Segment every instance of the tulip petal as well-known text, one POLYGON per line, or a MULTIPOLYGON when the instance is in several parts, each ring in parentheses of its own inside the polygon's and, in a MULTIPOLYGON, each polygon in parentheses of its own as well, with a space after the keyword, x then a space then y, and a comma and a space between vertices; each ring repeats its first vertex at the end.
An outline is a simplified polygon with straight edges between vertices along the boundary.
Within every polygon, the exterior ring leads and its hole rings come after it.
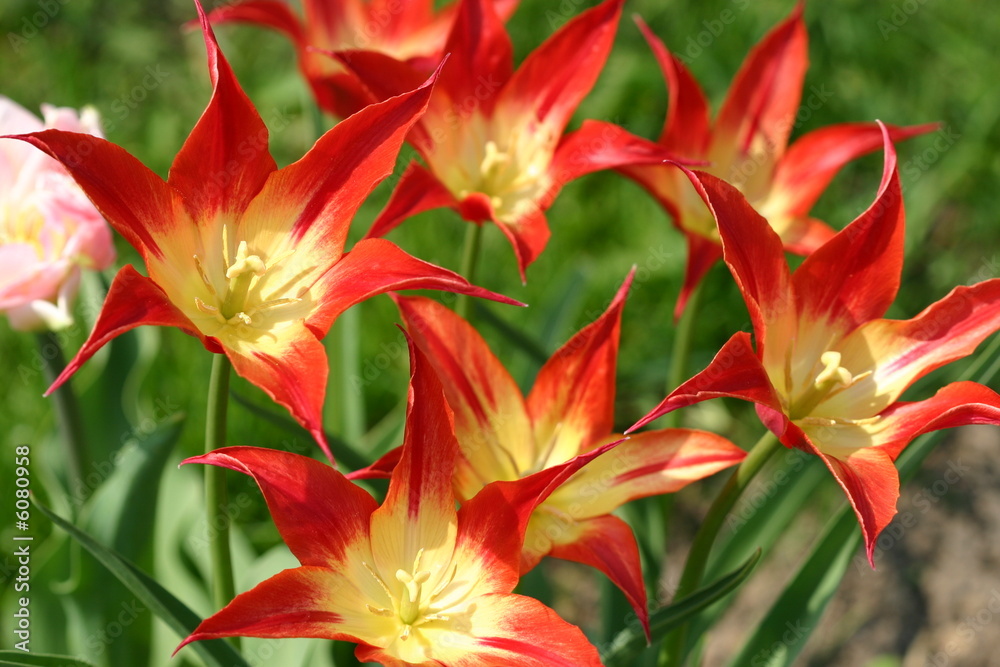
POLYGON ((47 130, 40 132, 14 137, 30 143, 63 164, 101 213, 116 230, 146 258, 151 254, 158 257, 164 255, 159 243, 170 243, 167 239, 191 225, 175 192, 154 173, 123 149, 116 145, 91 135, 65 132, 58 130, 47 130))
POLYGON ((87 340, 46 392, 46 397, 57 389, 104 345, 123 333, 141 325, 174 326, 202 340, 210 350, 215 351, 211 342, 205 339, 189 319, 174 306, 160 288, 148 278, 140 274, 130 265, 126 265, 116 275, 110 287, 102 309, 87 340))
POLYGON ((209 22, 200 4, 196 2, 207 51, 209 72, 214 93, 201 117, 175 158, 167 182, 179 192, 193 219, 199 224, 215 222, 215 217, 242 212, 260 190, 268 176, 277 168, 268 148, 268 132, 257 111, 240 86, 219 47, 209 22))
POLYGON ((251 476, 260 488, 279 533, 291 552, 303 565, 336 568, 342 565, 349 548, 358 541, 367 541, 370 516, 379 505, 368 493, 348 480, 331 466, 301 455, 271 449, 252 447, 228 447, 187 459, 183 463, 201 463, 223 467, 251 476))
POLYGON ((213 25, 236 22, 253 24, 270 28, 284 34, 297 45, 304 45, 305 40, 302 23, 287 3, 275 0, 242 0, 242 1, 217 7, 208 13, 208 21, 213 25))
POLYGON ((625 432, 629 433, 674 410, 717 397, 733 397, 763 405, 776 412, 774 417, 765 421, 765 426, 780 436, 785 430, 787 421, 781 413, 781 403, 767 374, 751 345, 749 333, 739 331, 723 346, 706 369, 682 384, 669 395, 653 410, 625 432))
POLYGON ((846 333, 862 323, 882 316, 894 300, 899 287, 904 247, 904 212, 895 151, 888 137, 887 131, 883 130, 885 157, 883 176, 876 198, 872 205, 854 221, 807 258, 795 272, 792 281, 798 313, 806 320, 826 322, 846 333))
POLYGON ((882 413, 877 430, 872 436, 873 443, 884 450, 894 459, 916 436, 933 431, 973 424, 1000 424, 1000 395, 988 388, 974 382, 956 382, 945 386, 932 397, 918 402, 898 402, 882 413))
MULTIPOLYGON (((433 366, 409 338, 411 371, 402 455, 392 474, 386 500, 371 516, 371 539, 375 570, 385 574, 402 569, 407 572, 415 571, 415 559, 421 558, 422 562, 447 565, 454 551, 457 523, 452 478, 459 449, 455 434, 452 414, 433 366)), ((401 586, 400 582, 384 577, 390 586, 401 586)))
MULTIPOLYGON (((205 620, 178 646, 177 650, 194 641, 237 636, 269 638, 308 637, 336 640, 358 641, 357 630, 364 631, 382 619, 372 614, 363 616, 350 606, 350 602, 360 597, 348 577, 326 568, 309 566, 285 570, 259 584, 252 589, 239 595, 223 609, 205 620)), ((364 610, 363 602, 358 604, 359 609, 364 610)))
POLYGON ((799 3, 788 18, 769 32, 749 53, 736 76, 717 118, 711 153, 712 162, 724 166, 740 164, 745 157, 752 158, 756 166, 753 182, 744 184, 744 192, 752 193, 767 189, 762 184, 770 182, 774 163, 783 155, 799 106, 808 60, 808 38, 802 16, 803 4, 799 3))
POLYGON ((548 225, 547 220, 540 205, 536 204, 529 209, 527 213, 518 218, 516 222, 508 222, 498 219, 495 215, 491 216, 494 222, 511 244, 515 253, 522 282, 526 284, 526 268, 533 263, 545 248, 551 234, 548 225))
POLYGON ((555 541, 550 556, 579 563, 593 567, 606 575, 625 595, 643 627, 646 637, 650 641, 649 615, 645 585, 643 580, 639 550, 631 527, 621 519, 609 514, 580 522, 571 542, 555 541))
POLYGON ((633 268, 605 312, 596 320, 577 333, 548 360, 539 372, 525 404, 533 426, 535 450, 532 457, 535 466, 545 468, 568 460, 580 453, 582 448, 597 442, 612 431, 614 423, 614 405, 617 355, 619 343, 621 316, 629 288, 635 273, 633 268))
POLYGON ((325 349, 313 331, 296 320, 279 329, 263 333, 251 341, 238 338, 236 334, 219 339, 237 374, 259 387, 275 402, 289 410, 292 416, 311 434, 332 463, 334 458, 328 446, 322 426, 322 408, 326 390, 328 371, 328 363, 325 349))
POLYGON ((675 306, 674 315, 675 322, 679 320, 683 313, 689 300, 705 275, 723 255, 723 250, 720 244, 697 233, 684 231, 684 235, 687 241, 688 253, 683 281, 675 306))
MULTIPOLYGON (((461 0, 454 23, 443 51, 452 55, 441 76, 440 88, 450 103, 463 103, 479 84, 487 81, 489 90, 497 90, 510 80, 513 58, 510 38, 492 0, 461 0)), ((497 99, 493 96, 480 101, 485 112, 489 112, 497 99)))
POLYGON ((469 295, 514 305, 524 305, 517 301, 472 285, 456 273, 414 258, 390 242, 383 239, 367 239, 361 241, 321 278, 317 292, 322 295, 323 302, 307 321, 307 325, 314 330, 325 333, 339 315, 351 306, 373 296, 390 291, 412 289, 434 289, 469 295))
POLYGON ((579 104, 590 91, 604 66, 614 39, 624 0, 605 0, 602 4, 580 13, 528 55, 502 92, 502 104, 513 111, 532 114, 533 118, 546 125, 554 135, 561 134, 579 104))
POLYGON ((679 155, 701 158, 707 149, 710 135, 709 107, 701 88, 679 58, 672 54, 641 18, 636 16, 635 20, 658 62, 665 79, 669 94, 667 114, 659 143, 669 147, 679 155))
POLYGON ((525 402, 516 383, 472 326, 448 308, 429 299, 394 297, 407 328, 417 345, 427 357, 442 381, 450 406, 454 410, 456 433, 464 455, 459 459, 455 489, 463 501, 471 498, 486 484, 495 480, 515 480, 535 465, 532 430, 525 402))
POLYGON ((847 495, 861 526, 869 562, 874 570, 874 552, 877 538, 885 527, 889 525, 896 513, 896 503, 899 496, 899 477, 891 457, 881 448, 858 449, 842 460, 826 454, 814 447, 813 452, 823 460, 847 495))
POLYGON ((842 363, 846 368, 873 369, 873 375, 823 402, 818 409, 823 414, 850 415, 862 418, 879 413, 900 397, 905 390, 918 379, 943 365, 972 354, 981 342, 1000 328, 1000 279, 994 279, 971 286, 960 286, 911 320, 876 320, 865 323, 845 339, 838 348, 842 355, 842 363))
POLYGON ((634 434, 611 451, 595 459, 570 480, 554 491, 548 502, 561 508, 568 514, 578 519, 592 518, 611 513, 623 505, 635 499, 675 492, 692 483, 738 463, 745 457, 745 452, 723 437, 704 431, 681 429, 665 429, 634 434))
POLYGON ((662 146, 631 134, 619 126, 604 121, 585 120, 580 129, 565 136, 557 147, 549 170, 555 183, 546 198, 554 200, 556 190, 568 182, 591 172, 640 164, 661 165, 667 161, 676 159, 662 146))
POLYGON ((724 259, 733 274, 749 310, 759 347, 763 348, 769 340, 767 327, 779 324, 790 311, 790 274, 780 239, 765 219, 756 212, 739 190, 722 180, 705 172, 687 172, 691 181, 710 209, 717 223, 723 248, 724 259))
POLYGON ((338 261, 343 250, 351 220, 361 204, 379 182, 392 173, 398 152, 408 131, 424 111, 431 94, 433 77, 417 89, 370 106, 342 121, 322 136, 303 158, 273 174, 242 217, 243 234, 277 253, 294 250, 296 254, 283 270, 295 275, 304 267, 314 266, 320 273, 338 261))
MULTIPOLYGON (((429 664, 447 665, 457 667, 482 667, 486 665, 502 665, 506 667, 601 667, 601 662, 597 651, 578 628, 564 621, 553 611, 534 599, 518 595, 497 593, 480 597, 470 604, 468 614, 463 616, 466 629, 458 633, 451 628, 430 630, 428 626, 421 626, 421 633, 427 640, 431 651, 429 664)), ((358 646, 356 656, 360 662, 375 662, 396 667, 404 667, 411 663, 404 663, 391 653, 372 646, 358 646)))
MULTIPOLYGON (((787 153, 776 167, 771 195, 780 200, 785 214, 794 217, 805 216, 841 168, 849 162, 883 147, 884 141, 881 129, 877 123, 845 123, 824 127, 804 135, 791 145, 787 153)), ((938 124, 926 124, 917 126, 903 127, 887 125, 890 139, 893 143, 936 130, 938 124)))
POLYGON ((423 166, 412 161, 401 177, 384 209, 379 214, 364 238, 373 238, 382 237, 405 220, 422 212, 445 207, 458 208, 459 204, 452 194, 423 166))

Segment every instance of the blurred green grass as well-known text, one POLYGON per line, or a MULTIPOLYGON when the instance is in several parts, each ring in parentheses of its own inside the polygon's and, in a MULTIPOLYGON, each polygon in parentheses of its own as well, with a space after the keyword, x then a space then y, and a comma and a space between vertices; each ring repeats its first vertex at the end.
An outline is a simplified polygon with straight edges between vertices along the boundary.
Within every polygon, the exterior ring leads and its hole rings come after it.
MULTIPOLYGON (((935 149, 935 137, 919 137, 898 147, 909 223, 904 288, 889 316, 910 317, 957 285, 999 275, 1000 90, 993 81, 999 43, 979 3, 873 3, 862 0, 835 0, 806 6, 811 61, 804 98, 820 90, 827 99, 797 126, 792 137, 830 123, 878 119, 899 124, 941 121, 949 146, 935 149)), ((552 240, 521 286, 509 246, 494 227, 486 230, 479 283, 530 304, 527 309, 487 305, 496 315, 529 334, 550 352, 600 313, 633 264, 641 270, 625 311, 619 367, 619 426, 626 427, 662 398, 674 331, 671 315, 686 255, 682 240, 665 214, 639 187, 613 173, 598 173, 569 184, 549 212, 552 240)), ((162 175, 208 101, 209 91, 201 35, 180 28, 197 14, 189 0, 107 3, 96 0, 6 0, 0 9, 0 92, 36 112, 40 102, 77 107, 89 104, 100 110, 108 136, 162 175)), ((793 7, 789 0, 629 1, 607 68, 575 117, 608 119, 651 139, 660 134, 667 94, 659 70, 629 15, 638 13, 671 48, 688 56, 691 69, 717 107, 748 50, 793 7)), ((175 458, 201 449, 209 357, 196 340, 172 329, 147 329, 128 334, 86 366, 73 381, 84 402, 95 462, 110 460, 121 443, 178 411, 189 415, 175 458)), ((310 98, 294 64, 292 47, 277 34, 243 26, 227 26, 216 31, 240 81, 273 131, 270 146, 280 166, 299 158, 315 139, 310 98)), ((4 320, 0 330, 0 404, 0 452, 26 442, 35 445, 42 463, 61 470, 50 403, 40 396, 46 385, 33 365, 38 353, 34 337, 11 331, 4 320)), ((406 392, 407 362, 392 303, 384 296, 358 306, 362 334, 361 385, 367 402, 366 426, 385 419, 389 446, 406 392)), ((744 305, 722 266, 709 273, 690 368, 702 368, 733 330, 749 327, 744 305)), ((389 238, 422 259, 457 270, 466 224, 450 211, 436 211, 398 228, 389 238)), ((869 204, 878 184, 882 157, 874 154, 846 168, 813 211, 839 229, 869 204)), ((518 62, 563 22, 563 7, 575 14, 595 1, 524 0, 510 23, 518 62)), ((230 410, 230 443, 283 447, 315 455, 319 452, 304 433, 280 428, 235 403, 230 410)), ((694 411, 687 419, 716 426, 738 442, 748 443, 759 427, 747 405, 727 404, 694 411)), ((491 327, 482 332, 526 389, 539 365, 491 327)), ((356 217, 350 238, 359 239, 388 197, 395 176, 378 188, 356 217)), ((265 512, 259 508, 239 518, 263 546, 275 540, 265 512)), ((91 325, 85 316, 69 334, 65 353, 73 355, 91 325)), ((261 407, 268 401, 259 390, 237 378, 233 388, 261 407)), ((325 416, 330 427, 337 423, 336 379, 332 377, 325 416)), ((119 239, 120 264, 140 263, 135 252, 119 239)), ((8 479, 11 456, 0 458, 0 478, 8 479)), ((237 491, 253 492, 249 480, 233 477, 237 491)), ((102 281, 94 279, 84 292, 99 295, 102 281)))

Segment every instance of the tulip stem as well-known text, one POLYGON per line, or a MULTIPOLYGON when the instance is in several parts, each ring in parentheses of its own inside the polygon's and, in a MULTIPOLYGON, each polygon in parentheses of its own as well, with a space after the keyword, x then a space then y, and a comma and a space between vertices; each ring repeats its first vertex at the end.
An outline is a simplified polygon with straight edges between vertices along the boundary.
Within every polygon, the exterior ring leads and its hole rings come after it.
MULTIPOLYGON (((89 463, 88 452, 79 403, 70 383, 66 382, 52 394, 68 463, 68 484, 71 497, 77 497, 84 489, 86 471, 89 463)), ((43 363, 46 380, 49 385, 65 370, 65 359, 57 335, 50 330, 38 334, 39 351, 43 363)))
MULTIPOLYGON (((471 223, 466 233, 460 273, 469 283, 473 283, 481 242, 483 223, 471 223)), ((468 321, 471 314, 471 296, 458 294, 455 309, 457 314, 468 321)))
MULTIPOLYGON (((226 469, 218 466, 205 466, 205 494, 208 544, 210 551, 211 573, 211 597, 215 608, 220 609, 229 604, 235 596, 235 592, 230 547, 229 517, 227 513, 228 496, 226 482, 226 469)), ((225 354, 214 354, 208 392, 205 441, 206 454, 226 445, 227 413, 231 363, 225 354)))
MULTIPOLYGON (((694 329, 694 324, 699 315, 700 299, 701 290, 700 286, 694 286, 676 329, 666 390, 668 395, 687 379, 688 359, 690 352, 694 329)), ((676 428, 680 426, 681 411, 674 410, 665 416, 665 425, 669 428, 676 428)))
MULTIPOLYGON (((699 528, 692 543, 673 601, 678 602, 694 593, 699 587, 710 556, 710 552, 725 518, 749 483, 776 451, 781 447, 775 435, 768 430, 757 442, 731 476, 723 489, 714 501, 699 528)), ((660 664, 666 667, 676 667, 682 664, 687 640, 688 624, 684 624, 668 635, 664 641, 660 664)))

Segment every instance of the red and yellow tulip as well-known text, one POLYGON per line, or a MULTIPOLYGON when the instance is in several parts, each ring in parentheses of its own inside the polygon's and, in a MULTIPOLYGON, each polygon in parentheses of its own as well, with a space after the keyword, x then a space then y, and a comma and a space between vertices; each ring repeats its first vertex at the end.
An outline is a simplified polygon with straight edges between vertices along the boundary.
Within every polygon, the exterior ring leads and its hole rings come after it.
MULTIPOLYGON (((808 41, 801 2, 787 19, 770 31, 746 58, 714 121, 710 122, 709 105, 701 88, 678 56, 672 54, 640 19, 639 25, 661 67, 669 92, 669 105, 659 143, 682 159, 709 163, 704 170, 736 186, 760 214, 766 218, 789 251, 807 255, 836 233, 827 224, 807 215, 837 172, 848 162, 882 147, 881 134, 876 123, 847 123, 828 126, 803 135, 789 146, 789 137, 797 122, 808 59, 808 41)), ((622 171, 645 187, 663 205, 687 240, 689 251, 685 280, 677 305, 678 316, 706 271, 721 257, 718 230, 711 214, 681 171, 669 167, 629 166, 622 171)), ((933 130, 936 124, 910 127, 890 127, 891 137, 896 141, 933 130)))
POLYGON ((343 252, 351 217, 371 190, 391 172, 404 136, 427 106, 432 83, 361 111, 322 136, 301 160, 278 170, 268 150, 266 127, 233 75, 202 12, 202 23, 213 90, 212 100, 175 159, 166 182, 118 146, 93 136, 50 130, 17 136, 61 162, 111 225, 137 249, 146 263, 148 278, 129 265, 117 274, 91 335, 49 390, 57 388, 103 345, 124 332, 141 325, 175 326, 200 339, 208 351, 227 354, 237 373, 262 389, 310 431, 329 457, 321 423, 328 365, 321 339, 341 313, 353 304, 389 290, 427 287, 483 296, 492 294, 472 286, 457 274, 415 259, 384 239, 361 241, 348 253, 343 252))
POLYGON ((786 263, 780 237, 734 187, 707 173, 693 172, 690 177, 718 223, 724 258, 739 286, 752 318, 756 350, 746 332, 734 334, 705 370, 681 385, 633 428, 637 428, 672 410, 716 397, 729 396, 753 401, 763 423, 786 445, 820 456, 847 495, 860 523, 871 560, 877 537, 895 515, 900 482, 893 462, 912 439, 922 433, 967 424, 1000 424, 1000 395, 973 382, 952 382, 927 399, 909 403, 898 399, 915 381, 942 365, 971 354, 985 338, 1000 329, 1000 278, 960 287, 910 320, 881 319, 899 289, 903 256, 904 212, 895 154, 887 129, 883 129, 886 156, 882 182, 873 206, 809 256, 793 274, 786 263))
POLYGON ((223 609, 203 622, 181 643, 228 636, 327 638, 357 642, 357 659, 395 667, 424 666, 509 665, 513 667, 600 666, 598 652, 578 630, 535 599, 511 593, 519 579, 520 550, 527 518, 536 504, 566 476, 588 460, 587 456, 535 476, 529 483, 488 485, 456 511, 451 482, 459 450, 452 417, 435 372, 411 345, 411 381, 402 454, 391 476, 387 498, 381 506, 367 493, 330 466, 296 454, 250 447, 226 448, 185 461, 216 465, 252 475, 262 492, 281 535, 302 566, 278 574, 239 596, 223 609))
MULTIPOLYGON (((622 437, 613 433, 616 365, 621 315, 631 277, 602 316, 579 332, 552 356, 541 370, 527 399, 478 333, 454 312, 426 298, 396 298, 408 330, 437 372, 455 414, 456 433, 461 450, 455 470, 454 487, 459 500, 467 501, 495 480, 514 481, 551 469, 622 437)), ((624 591, 643 624, 647 621, 646 599, 635 538, 627 524, 610 513, 631 500, 674 491, 743 460, 744 452, 720 436, 700 431, 668 429, 637 434, 586 465, 536 508, 528 525, 521 557, 521 573, 529 571, 547 554, 597 567, 624 591)), ((359 476, 392 469, 393 453, 359 476)))
MULTIPOLYGON (((521 277, 546 246, 550 234, 545 213, 564 184, 585 174, 630 163, 663 162, 669 155, 655 144, 630 135, 615 126, 586 124, 577 132, 563 134, 572 114, 593 86, 610 51, 624 0, 609 0, 576 16, 526 58, 518 70, 513 73, 511 40, 494 8, 485 0, 461 0, 456 21, 445 50, 451 54, 425 114, 408 137, 427 165, 410 164, 388 203, 367 235, 380 238, 409 217, 431 209, 450 206, 475 225, 490 220, 499 227, 514 249, 521 277)), ((419 71, 379 53, 352 52, 339 55, 378 100, 408 89, 423 76, 419 71)))

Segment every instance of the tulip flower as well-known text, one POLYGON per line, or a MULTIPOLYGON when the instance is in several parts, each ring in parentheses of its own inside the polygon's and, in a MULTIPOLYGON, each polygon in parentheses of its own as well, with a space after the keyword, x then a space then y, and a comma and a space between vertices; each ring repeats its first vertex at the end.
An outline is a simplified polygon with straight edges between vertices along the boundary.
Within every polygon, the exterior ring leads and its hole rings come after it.
MULTIPOLYGON (((495 480, 511 481, 560 465, 603 444, 619 440, 622 436, 613 434, 615 375, 621 315, 631 275, 602 316, 575 335, 544 364, 527 399, 478 333, 454 312, 428 299, 395 297, 408 330, 442 379, 446 396, 455 413, 456 434, 461 448, 454 479, 455 496, 466 502, 495 480)), ((623 590, 644 626, 648 618, 637 544, 629 526, 611 512, 633 499, 672 492, 743 460, 744 452, 724 438, 704 431, 668 429, 637 434, 587 465, 536 508, 530 519, 521 558, 521 573, 529 571, 547 554, 597 567, 623 590)), ((382 476, 398 455, 398 451, 351 477, 382 476)))
MULTIPOLYGON (((669 104, 660 143, 674 154, 690 161, 708 161, 706 171, 735 185, 779 235, 787 251, 807 255, 836 233, 827 224, 807 215, 835 175, 848 162, 882 147, 880 128, 874 123, 847 123, 828 126, 805 134, 789 146, 789 136, 796 125, 808 59, 807 35, 800 2, 789 17, 773 29, 747 56, 713 124, 709 119, 709 108, 704 94, 678 56, 672 54, 640 19, 638 24, 660 64, 669 92, 669 104)), ((651 193, 670 214, 674 223, 687 239, 689 255, 684 282, 675 313, 679 317, 692 291, 710 267, 722 256, 714 219, 681 171, 668 167, 629 166, 622 170, 651 193)), ((936 124, 907 127, 889 127, 894 142, 933 130, 936 124)))
POLYGON ((472 286, 457 274, 415 259, 385 240, 361 241, 348 254, 343 251, 351 218, 369 192, 391 172, 404 136, 425 108, 432 89, 430 82, 405 94, 365 109, 324 134, 301 160, 278 170, 267 148, 267 129, 224 58, 199 4, 213 90, 211 102, 175 159, 165 182, 119 146, 95 137, 52 130, 18 136, 61 162, 115 229, 139 251, 148 269, 148 278, 129 265, 117 274, 91 335, 48 392, 62 384, 106 342, 139 325, 175 326, 199 339, 209 351, 226 354, 238 374, 258 386, 307 428, 330 457, 320 422, 329 366, 321 340, 340 313, 358 302, 391 289, 431 288, 485 296, 492 294, 472 286))
MULTIPOLYGON (((209 19, 213 24, 244 22, 275 30, 289 38, 296 48, 301 72, 310 85, 320 107, 339 117, 348 117, 372 101, 350 71, 318 50, 339 51, 363 49, 381 52, 429 71, 435 67, 444 54, 443 48, 456 14, 455 3, 435 11, 433 0, 304 0, 303 5, 304 16, 301 20, 284 0, 245 0, 218 7, 209 13, 209 19)), ((518 0, 492 0, 497 12, 506 19, 516 8, 518 0)))
MULTIPOLYGON (((499 227, 514 249, 522 281, 527 267, 543 250, 550 235, 545 213, 564 184, 584 174, 629 163, 660 163, 671 156, 657 146, 609 124, 587 125, 567 136, 563 133, 575 109, 594 85, 611 48, 624 0, 609 0, 576 16, 530 55, 513 74, 510 38, 493 8, 486 0, 463 0, 445 50, 451 54, 425 114, 408 137, 427 165, 410 164, 388 202, 367 235, 380 238, 413 214, 448 206, 474 225, 490 220, 499 227)), ((351 52, 339 55, 378 100, 397 94, 421 78, 419 71, 384 55, 370 52, 351 52)))
POLYGON ((425 666, 508 665, 512 667, 600 666, 598 654, 579 629, 567 623, 538 601, 511 592, 519 580, 518 567, 525 524, 533 506, 589 457, 540 473, 524 483, 488 485, 456 511, 451 481, 458 450, 451 413, 433 369, 411 343, 411 379, 402 454, 390 480, 387 497, 382 505, 331 467, 301 455, 252 447, 224 448, 186 461, 220 466, 251 475, 261 489, 280 534, 302 566, 278 574, 237 597, 221 611, 203 621, 182 643, 229 636, 326 638, 356 642, 357 660, 394 666, 425 666))
MULTIPOLYGON (((1 141, 0 146, 0 311, 6 312, 12 327, 18 330, 60 330, 73 324, 72 307, 83 269, 102 270, 114 263, 115 252, 109 227, 99 212, 87 198, 62 165, 30 147, 13 141, 1 141)), ((0 96, 0 134, 33 132, 49 128, 100 135, 99 119, 95 110, 87 107, 79 113, 72 109, 42 105, 44 122, 6 97, 0 96)))
POLYGON ((934 396, 915 402, 899 401, 900 396, 917 380, 938 367, 971 354, 980 342, 1000 328, 1000 278, 958 288, 910 320, 881 319, 899 289, 904 247, 904 213, 895 153, 886 129, 884 174, 876 199, 868 210, 810 255, 794 273, 790 273, 779 236, 736 189, 710 174, 694 172, 690 177, 718 223, 724 257, 741 291, 752 318, 756 350, 746 332, 734 334, 706 369, 677 388, 634 429, 670 411, 711 398, 729 396, 755 402, 762 422, 785 444, 819 456, 845 492, 859 520, 872 566, 876 539, 895 514, 900 480, 893 462, 910 441, 922 433, 968 424, 1000 424, 1000 395, 974 382, 955 382, 940 389, 934 396))

